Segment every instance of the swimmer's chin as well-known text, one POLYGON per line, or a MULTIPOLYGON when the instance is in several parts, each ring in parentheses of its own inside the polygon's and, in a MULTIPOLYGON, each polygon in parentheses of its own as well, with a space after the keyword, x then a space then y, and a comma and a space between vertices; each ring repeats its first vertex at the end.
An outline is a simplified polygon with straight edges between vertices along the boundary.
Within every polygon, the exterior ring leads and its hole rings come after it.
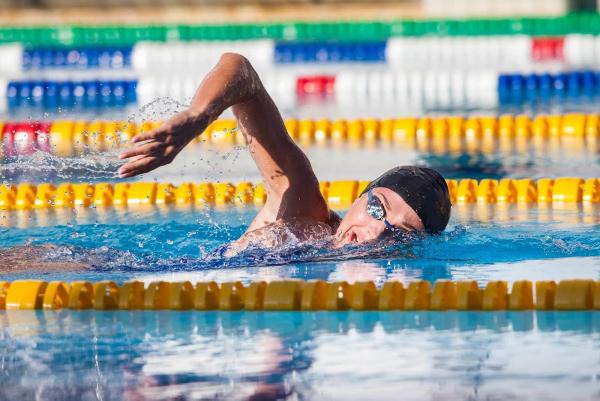
POLYGON ((382 240, 376 239, 364 242, 360 242, 346 238, 334 238, 331 243, 331 249, 341 249, 347 247, 355 248, 359 248, 367 246, 375 245, 383 242, 382 240))

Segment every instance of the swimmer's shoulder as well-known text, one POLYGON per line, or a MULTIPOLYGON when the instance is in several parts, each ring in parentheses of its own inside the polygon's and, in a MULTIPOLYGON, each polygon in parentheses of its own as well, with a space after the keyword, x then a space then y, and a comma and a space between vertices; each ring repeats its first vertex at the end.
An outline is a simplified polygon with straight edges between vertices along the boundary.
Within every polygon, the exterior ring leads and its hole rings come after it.
POLYGON ((260 228, 245 233, 239 239, 228 244, 226 248, 224 256, 230 257, 250 247, 272 248, 276 248, 294 243, 294 242, 299 244, 304 242, 324 239, 334 234, 341 220, 341 219, 335 212, 331 211, 327 222, 313 220, 300 218, 292 219, 279 219, 260 228))

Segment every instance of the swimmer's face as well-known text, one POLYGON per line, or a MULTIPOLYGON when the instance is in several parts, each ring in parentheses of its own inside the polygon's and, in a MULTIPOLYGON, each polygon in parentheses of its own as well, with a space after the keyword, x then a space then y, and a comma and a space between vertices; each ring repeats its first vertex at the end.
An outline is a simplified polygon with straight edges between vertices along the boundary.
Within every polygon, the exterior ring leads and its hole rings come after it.
MULTIPOLYGON (((336 245, 340 247, 349 244, 364 244, 381 238, 386 230, 386 226, 384 222, 376 219, 367 213, 367 206, 368 196, 366 192, 354 202, 341 222, 336 232, 336 245)), ((406 232, 411 232, 424 231, 424 227, 416 212, 395 192, 387 188, 379 187, 373 189, 373 195, 379 199, 383 206, 388 221, 393 225, 395 229, 406 232)))

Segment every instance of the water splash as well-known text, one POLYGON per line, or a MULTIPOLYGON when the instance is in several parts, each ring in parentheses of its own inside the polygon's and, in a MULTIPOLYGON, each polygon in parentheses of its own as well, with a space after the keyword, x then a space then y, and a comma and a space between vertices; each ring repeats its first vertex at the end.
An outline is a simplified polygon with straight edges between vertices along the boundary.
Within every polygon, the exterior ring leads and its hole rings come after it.
POLYGON ((28 182, 32 183, 70 181, 87 181, 114 180, 117 176, 116 171, 124 162, 118 159, 118 150, 98 153, 91 153, 81 157, 65 158, 56 156, 43 152, 37 152, 30 156, 20 156, 0 165, 0 180, 4 183, 11 183, 28 182))
POLYGON ((176 114, 189 108, 190 104, 181 102, 169 97, 159 97, 148 103, 141 106, 133 113, 128 116, 127 121, 138 124, 147 121, 163 121, 170 118, 176 114))
MULTIPOLYGON (((271 266, 310 262, 333 261, 342 261, 356 259, 400 258, 413 258, 422 253, 424 238, 406 237, 400 240, 383 240, 367 245, 350 245, 340 248, 333 247, 333 236, 300 240, 288 231, 285 235, 286 241, 281 240, 274 247, 267 247, 257 242, 252 242, 242 251, 232 256, 227 255, 231 244, 226 243, 201 256, 181 256, 161 257, 151 250, 143 252, 135 252, 107 246, 93 247, 89 248, 78 245, 65 245, 35 244, 31 241, 22 246, 0 249, 0 271, 14 271, 31 270, 31 266, 39 266, 38 271, 63 269, 69 271, 78 270, 113 271, 184 271, 240 267, 271 266)), ((147 236, 152 237, 151 231, 147 236)))
MULTIPOLYGON (((117 169, 126 162, 118 159, 120 149, 114 148, 103 151, 96 151, 92 145, 80 144, 82 155, 74 157, 58 157, 39 150, 31 155, 10 158, 0 165, 0 180, 5 183, 11 183, 28 182, 32 183, 64 181, 87 181, 91 182, 103 180, 113 180, 118 178, 117 169)), ((166 120, 175 114, 186 109, 188 105, 166 97, 157 99, 141 107, 127 117, 126 121, 139 125, 149 120, 153 122, 166 120)), ((88 133, 88 141, 95 142, 95 133, 88 133)))

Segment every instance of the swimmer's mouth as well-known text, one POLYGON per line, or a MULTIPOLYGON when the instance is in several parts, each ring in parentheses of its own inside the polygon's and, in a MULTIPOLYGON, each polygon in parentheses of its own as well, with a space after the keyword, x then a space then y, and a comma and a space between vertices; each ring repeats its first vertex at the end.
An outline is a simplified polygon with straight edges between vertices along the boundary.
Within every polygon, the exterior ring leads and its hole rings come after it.
POLYGON ((354 246, 371 246, 375 244, 379 246, 384 246, 393 245, 399 243, 409 243, 423 236, 418 232, 406 232, 402 231, 396 232, 384 231, 379 237, 365 241, 358 241, 357 235, 353 232, 348 234, 348 229, 344 235, 335 238, 333 242, 333 249, 339 249, 349 245, 354 246))

